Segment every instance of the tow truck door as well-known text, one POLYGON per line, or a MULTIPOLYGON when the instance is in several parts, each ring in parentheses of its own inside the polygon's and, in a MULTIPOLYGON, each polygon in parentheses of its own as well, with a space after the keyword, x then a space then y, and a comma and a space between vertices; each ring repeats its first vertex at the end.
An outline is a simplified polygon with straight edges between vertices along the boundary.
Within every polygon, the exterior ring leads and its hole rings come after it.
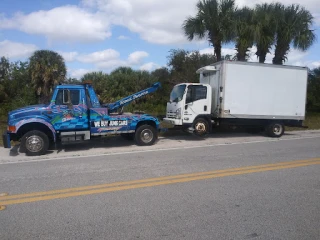
POLYGON ((63 88, 58 90, 55 94, 55 99, 52 105, 52 120, 51 122, 57 131, 62 130, 73 130, 77 131, 82 130, 86 130, 89 128, 88 111, 86 102, 86 98, 85 89, 75 88, 63 88))

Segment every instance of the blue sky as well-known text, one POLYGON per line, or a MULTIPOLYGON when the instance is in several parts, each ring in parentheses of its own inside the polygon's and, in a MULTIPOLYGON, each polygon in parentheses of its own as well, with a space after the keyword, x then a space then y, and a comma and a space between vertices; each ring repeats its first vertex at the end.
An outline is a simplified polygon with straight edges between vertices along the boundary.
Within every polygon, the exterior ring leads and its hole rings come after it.
MULTIPOLYGON (((79 1, 73 0, 0 0, 0 55, 8 57, 11 61, 27 59, 36 49, 49 49, 59 52, 65 59, 68 70, 68 76, 80 78, 84 74, 91 71, 100 71, 109 72, 119 66, 129 66, 135 69, 152 70, 166 65, 170 49, 182 48, 188 50, 198 50, 203 53, 214 53, 206 41, 198 41, 188 42, 181 29, 181 24, 187 16, 195 14, 197 0, 83 0, 79 1)), ((315 17, 314 28, 319 40, 306 52, 301 52, 297 50, 291 50, 286 64, 306 66, 312 68, 320 66, 320 43, 319 39, 320 33, 320 5, 317 0, 306 0, 302 3, 315 17)), ((272 1, 248 0, 235 0, 239 7, 245 5, 252 6, 257 3, 272 1)), ((234 46, 230 44, 223 47, 223 54, 234 54, 234 46)), ((281 0, 285 4, 291 4, 296 2, 288 0, 281 0)), ((271 61, 273 55, 269 54, 267 61, 271 61)), ((256 61, 254 55, 251 61, 256 61)), ((255 49, 251 49, 253 54, 255 49)))

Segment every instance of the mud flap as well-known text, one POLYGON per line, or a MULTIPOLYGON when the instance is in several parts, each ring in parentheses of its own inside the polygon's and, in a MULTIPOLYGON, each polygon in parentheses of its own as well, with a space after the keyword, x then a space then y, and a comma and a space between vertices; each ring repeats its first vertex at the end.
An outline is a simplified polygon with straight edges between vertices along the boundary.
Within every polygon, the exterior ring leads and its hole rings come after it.
POLYGON ((4 133, 2 136, 4 147, 5 148, 11 148, 10 135, 8 133, 4 133))

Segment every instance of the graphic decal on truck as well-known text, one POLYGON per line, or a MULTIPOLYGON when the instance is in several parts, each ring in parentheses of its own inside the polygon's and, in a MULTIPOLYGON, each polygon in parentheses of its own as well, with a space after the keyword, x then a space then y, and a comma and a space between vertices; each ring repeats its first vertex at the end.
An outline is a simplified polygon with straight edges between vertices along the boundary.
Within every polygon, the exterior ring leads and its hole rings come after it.
POLYGON ((126 126, 128 125, 128 121, 126 120, 113 120, 109 121, 98 121, 94 122, 94 126, 97 127, 111 127, 126 126))

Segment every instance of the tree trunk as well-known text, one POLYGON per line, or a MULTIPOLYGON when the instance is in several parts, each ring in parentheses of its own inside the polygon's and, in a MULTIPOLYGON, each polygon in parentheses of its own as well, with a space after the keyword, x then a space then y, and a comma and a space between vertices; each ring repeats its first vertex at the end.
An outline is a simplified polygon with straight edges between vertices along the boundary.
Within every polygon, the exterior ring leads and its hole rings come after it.
POLYGON ((247 61, 247 54, 248 48, 251 46, 246 46, 242 45, 239 43, 237 44, 236 45, 237 52, 236 57, 238 61, 247 61))
POLYGON ((257 55, 259 59, 259 63, 265 63, 267 52, 268 54, 268 50, 262 49, 258 44, 257 46, 257 50, 256 55, 257 55))
POLYGON ((273 59, 273 64, 279 65, 283 65, 286 59, 286 56, 290 48, 290 44, 277 42, 277 44, 275 50, 275 57, 273 59))
POLYGON ((221 45, 221 41, 217 40, 216 40, 214 44, 214 53, 217 59, 217 61, 221 61, 222 60, 221 51, 222 47, 221 45))

